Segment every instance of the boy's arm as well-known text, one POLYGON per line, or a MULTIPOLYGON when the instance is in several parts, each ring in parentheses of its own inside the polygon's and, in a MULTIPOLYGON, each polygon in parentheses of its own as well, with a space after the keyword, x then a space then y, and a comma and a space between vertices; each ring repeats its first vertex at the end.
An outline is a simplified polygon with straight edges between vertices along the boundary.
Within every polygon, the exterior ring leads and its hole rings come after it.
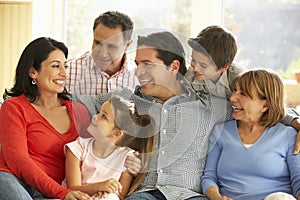
POLYGON ((295 145, 294 150, 294 154, 298 154, 300 151, 300 118, 296 118, 298 119, 294 119, 291 123, 291 126, 295 128, 298 132, 295 145))
POLYGON ((286 114, 282 120, 280 121, 286 125, 291 126, 297 130, 298 132, 298 133, 294 149, 294 154, 298 154, 300 151, 300 116, 295 109, 291 108, 286 108, 285 113, 286 114))
POLYGON ((283 119, 280 121, 284 124, 290 126, 292 126, 299 131, 300 130, 299 128, 299 124, 297 125, 297 122, 295 123, 294 120, 300 118, 300 116, 295 109, 291 108, 286 108, 285 111, 285 115, 283 119), (293 126, 295 125, 297 126, 293 126))
POLYGON ((294 121, 291 122, 291 126, 297 130, 298 131, 300 131, 300 118, 296 118, 292 120, 294 121))

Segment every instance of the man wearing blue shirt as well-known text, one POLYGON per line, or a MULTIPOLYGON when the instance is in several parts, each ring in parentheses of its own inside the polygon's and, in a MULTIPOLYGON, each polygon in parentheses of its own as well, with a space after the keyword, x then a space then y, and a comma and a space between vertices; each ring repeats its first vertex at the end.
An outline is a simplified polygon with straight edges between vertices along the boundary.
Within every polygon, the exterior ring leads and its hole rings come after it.
POLYGON ((87 97, 77 96, 78 100, 83 102, 87 107, 91 114, 96 114, 98 110, 103 102, 108 99, 110 95, 116 94, 120 95, 124 98, 129 99, 135 103, 139 114, 150 114, 155 120, 157 131, 155 149, 146 177, 136 192, 127 197, 128 200, 143 199, 151 200, 160 199, 185 199, 202 200, 206 199, 202 193, 200 186, 200 180, 203 173, 208 147, 208 140, 210 132, 216 123, 223 122, 231 117, 231 105, 227 100, 214 97, 207 94, 196 94, 192 88, 183 77, 186 71, 184 50, 181 43, 174 35, 169 32, 159 32, 144 36, 139 36, 137 43, 137 48, 135 61, 137 65, 136 74, 141 85, 136 88, 134 95, 126 89, 105 95, 91 96, 87 97))

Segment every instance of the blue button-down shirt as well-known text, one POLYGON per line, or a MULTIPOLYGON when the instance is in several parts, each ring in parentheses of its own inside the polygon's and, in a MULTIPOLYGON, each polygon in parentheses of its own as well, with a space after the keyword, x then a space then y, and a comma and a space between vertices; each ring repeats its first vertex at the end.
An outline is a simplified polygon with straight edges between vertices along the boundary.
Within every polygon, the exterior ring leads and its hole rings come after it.
MULTIPOLYGON (((214 125, 219 122, 222 122, 230 118, 231 112, 228 108, 229 102, 223 99, 214 98, 209 96, 204 96, 199 98, 190 86, 186 85, 185 90, 188 92, 172 97, 162 104, 158 100, 151 96, 143 96, 137 89, 134 95, 130 90, 125 89, 116 93, 126 99, 131 99, 136 105, 139 114, 150 114, 155 120, 157 131, 155 151, 151 161, 149 170, 143 182, 139 187, 139 191, 145 191, 154 189, 158 189, 165 195, 167 199, 186 199, 195 196, 200 195, 200 180, 204 169, 208 146, 208 137, 214 125)), ((109 97, 109 95, 100 95, 92 97, 78 97, 88 108, 91 114, 96 114, 100 107, 109 97)))
POLYGON ((139 114, 150 114, 155 120, 157 131, 155 151, 151 161, 149 170, 143 182, 140 186, 138 192, 156 189, 158 189, 164 194, 167 199, 174 200, 186 199, 192 197, 201 195, 200 182, 205 165, 206 156, 208 152, 208 138, 211 131, 215 124, 231 119, 231 103, 225 99, 214 97, 199 93, 196 94, 189 85, 184 85, 186 93, 174 96, 162 104, 159 100, 151 96, 145 96, 141 94, 138 87, 134 95, 130 90, 126 89, 107 94, 95 96, 74 96, 80 101, 86 105, 91 114, 96 114, 103 103, 113 94, 117 94, 126 99, 132 100, 136 105, 139 114))

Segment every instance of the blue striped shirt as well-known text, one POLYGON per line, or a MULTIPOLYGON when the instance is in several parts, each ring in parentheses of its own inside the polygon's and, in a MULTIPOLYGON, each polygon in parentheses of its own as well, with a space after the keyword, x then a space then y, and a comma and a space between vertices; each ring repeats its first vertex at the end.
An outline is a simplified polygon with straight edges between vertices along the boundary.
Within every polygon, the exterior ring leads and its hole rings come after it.
MULTIPOLYGON (((172 97, 162 104, 158 100, 151 96, 143 96, 137 89, 134 95, 130 90, 125 89, 114 93, 119 95, 126 99, 131 99, 136 105, 139 114, 150 114, 155 120, 158 132, 155 147, 155 152, 152 158, 149 170, 143 182, 140 186, 138 192, 147 190, 158 189, 165 195, 167 199, 186 199, 192 197, 201 195, 200 180, 204 169, 208 145, 208 137, 213 127, 216 123, 225 121, 225 119, 229 119, 231 115, 231 109, 228 109, 229 103, 227 100, 207 96, 199 97, 190 86, 186 85, 186 93, 172 97)), ((96 96, 77 96, 76 98, 87 106, 91 114, 96 114, 102 103, 108 99, 109 95, 104 94, 96 96)))
MULTIPOLYGON (((126 99, 130 99, 135 103, 139 114, 150 114, 155 120, 157 131, 157 137, 155 151, 150 164, 150 168, 143 182, 140 186, 138 192, 148 191, 149 190, 158 189, 164 194, 167 199, 178 199, 176 200, 187 199, 196 196, 203 195, 200 186, 200 181, 204 170, 208 148, 208 143, 209 136, 215 124, 231 119, 231 105, 228 100, 210 95, 201 93, 195 93, 191 86, 187 84, 182 84, 185 89, 186 93, 172 97, 162 104, 159 100, 151 96, 145 96, 141 94, 138 86, 134 94, 129 89, 117 90, 111 93, 94 96, 79 96, 75 94, 74 100, 80 101, 86 105, 91 114, 96 114, 101 106, 111 95, 116 94, 126 99)), ((296 114, 285 117, 286 124, 289 124, 296 114)))

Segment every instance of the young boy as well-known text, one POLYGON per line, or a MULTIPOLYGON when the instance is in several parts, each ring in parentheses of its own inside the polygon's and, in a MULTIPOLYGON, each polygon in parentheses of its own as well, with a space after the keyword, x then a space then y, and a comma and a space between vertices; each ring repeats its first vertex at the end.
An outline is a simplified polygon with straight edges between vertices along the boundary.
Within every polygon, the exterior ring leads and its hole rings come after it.
POLYGON ((235 40, 233 36, 228 32, 218 26, 208 26, 200 32, 196 38, 189 38, 188 43, 192 49, 192 55, 191 66, 185 75, 185 77, 192 85, 194 89, 197 93, 203 92, 212 94, 219 97, 223 97, 229 99, 231 93, 230 85, 234 78, 244 70, 235 66, 232 63, 237 52, 237 45, 235 40))

